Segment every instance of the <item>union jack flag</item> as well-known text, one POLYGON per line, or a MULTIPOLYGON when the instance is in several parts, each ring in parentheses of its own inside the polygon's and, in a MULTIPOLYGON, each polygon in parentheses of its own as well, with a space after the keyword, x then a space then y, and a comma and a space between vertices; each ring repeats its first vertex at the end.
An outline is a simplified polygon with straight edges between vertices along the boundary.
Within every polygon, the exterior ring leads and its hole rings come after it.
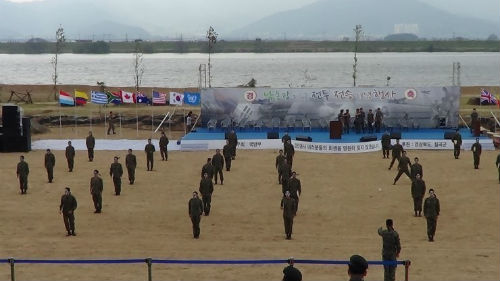
POLYGON ((498 102, 496 98, 490 93, 486 90, 485 89, 481 89, 480 102, 482 105, 483 103, 490 104, 498 104, 498 102))

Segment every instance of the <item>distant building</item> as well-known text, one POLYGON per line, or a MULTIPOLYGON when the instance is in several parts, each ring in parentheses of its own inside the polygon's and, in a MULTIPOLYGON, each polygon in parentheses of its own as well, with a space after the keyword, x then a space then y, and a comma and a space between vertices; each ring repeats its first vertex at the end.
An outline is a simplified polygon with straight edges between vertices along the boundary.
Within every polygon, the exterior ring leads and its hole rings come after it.
POLYGON ((40 38, 32 38, 27 41, 25 42, 30 43, 44 43, 48 42, 47 40, 40 38))
POLYGON ((94 41, 89 39, 88 40, 82 39, 78 39, 76 40, 75 41, 75 42, 80 43, 91 43, 94 41))
POLYGON ((399 34, 403 33, 410 34, 419 34, 419 25, 417 24, 395 24, 394 27, 394 34, 399 34))

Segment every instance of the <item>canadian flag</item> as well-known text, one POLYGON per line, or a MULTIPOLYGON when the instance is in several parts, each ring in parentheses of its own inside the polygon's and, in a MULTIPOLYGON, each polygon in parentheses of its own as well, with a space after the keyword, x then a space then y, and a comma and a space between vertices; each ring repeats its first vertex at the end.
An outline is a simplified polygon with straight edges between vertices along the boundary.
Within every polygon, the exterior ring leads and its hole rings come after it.
POLYGON ((123 104, 124 103, 135 103, 135 98, 134 94, 129 92, 123 91, 121 91, 121 96, 123 104))

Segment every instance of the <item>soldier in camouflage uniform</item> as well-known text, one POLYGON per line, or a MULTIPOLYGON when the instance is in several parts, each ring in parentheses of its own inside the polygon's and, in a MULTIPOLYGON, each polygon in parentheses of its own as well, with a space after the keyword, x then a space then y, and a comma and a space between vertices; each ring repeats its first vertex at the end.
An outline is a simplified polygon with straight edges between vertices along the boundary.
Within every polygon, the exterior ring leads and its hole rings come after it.
POLYGON ((99 172, 98 170, 94 170, 93 174, 94 174, 90 181, 90 193, 91 193, 95 209, 95 213, 101 213, 102 207, 102 200, 103 182, 102 178, 99 176, 99 172))
POLYGON ((28 163, 24 161, 24 157, 22 154, 20 157, 20 161, 17 165, 17 169, 16 173, 19 180, 21 194, 26 194, 28 186, 28 182, 29 168, 28 163))
POLYGON ((417 212, 418 212, 418 216, 421 216, 422 207, 422 203, 424 195, 425 195, 426 189, 425 181, 422 180, 420 175, 421 174, 417 173, 414 180, 413 181, 411 187, 411 192, 414 203, 414 207, 415 217, 417 216, 417 212))
POLYGON ((436 232, 437 219, 440 213, 440 204, 434 192, 434 189, 430 189, 429 192, 429 197, 425 199, 424 206, 424 216, 426 217, 427 223, 427 231, 428 239, 429 243, 434 241, 435 230, 436 232))
MULTIPOLYGON (((394 230, 393 223, 392 219, 386 219, 386 225, 387 229, 383 229, 381 226, 378 230, 378 234, 382 237, 383 244, 382 253, 382 257, 383 261, 395 262, 401 251, 401 246, 399 237, 398 233, 394 230)), ((395 279, 396 265, 384 265, 384 281, 394 281, 395 279)))
POLYGON ((44 160, 44 164, 47 171, 48 178, 48 182, 51 183, 52 183, 53 177, 53 169, 55 165, 55 157, 53 153, 52 153, 50 149, 47 149, 46 152, 44 160))
POLYGON ((68 141, 68 146, 67 146, 65 151, 65 155, 67 159, 68 166, 69 172, 72 172, 74 167, 74 163, 75 151, 74 147, 72 145, 71 141, 68 141))
POLYGON ((275 166, 278 172, 278 179, 280 185, 281 183, 281 172, 280 168, 283 163, 286 159, 286 158, 283 153, 283 150, 279 150, 279 155, 276 157, 275 166))
POLYGON ((123 171, 122 166, 118 161, 119 157, 115 156, 114 158, 114 162, 111 164, 110 169, 110 176, 112 177, 115 189, 115 195, 119 196, 121 192, 121 178, 123 174, 123 171))
POLYGON ((285 194, 285 198, 283 198, 282 203, 281 209, 283 210, 283 216, 285 231, 287 241, 291 239, 291 237, 293 229, 293 220, 295 216, 296 212, 296 203, 294 199, 290 197, 290 192, 286 190, 285 194))

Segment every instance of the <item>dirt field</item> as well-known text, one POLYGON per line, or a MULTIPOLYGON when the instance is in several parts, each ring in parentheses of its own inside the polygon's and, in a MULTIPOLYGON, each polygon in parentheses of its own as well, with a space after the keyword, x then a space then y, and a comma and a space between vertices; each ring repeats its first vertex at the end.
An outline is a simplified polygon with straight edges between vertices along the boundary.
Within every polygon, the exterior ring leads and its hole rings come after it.
MULTIPOLYGON (((156 154, 155 171, 146 173, 144 153, 137 152, 139 165, 135 185, 129 187, 125 174, 121 197, 113 196, 113 185, 108 173, 115 152, 97 151, 95 162, 87 162, 85 151, 77 151, 74 173, 67 172, 63 151, 56 152, 55 182, 48 185, 43 163, 43 150, 25 154, 31 171, 27 196, 20 195, 15 174, 19 153, 0 154, 4 164, 0 168, 0 176, 4 181, 0 206, 0 240, 1 258, 131 258, 214 259, 285 259, 290 256, 298 258, 347 260, 351 254, 360 254, 369 260, 381 260, 381 239, 377 234, 377 228, 383 225, 386 218, 393 218, 403 246, 400 259, 411 259, 410 280, 498 280, 500 273, 500 214, 498 174, 494 165, 497 152, 484 152, 479 170, 472 169, 472 153, 464 152, 460 160, 454 160, 451 152, 409 151, 410 158, 420 157, 428 188, 434 188, 442 204, 435 243, 427 242, 425 218, 413 218, 413 205, 410 193, 410 181, 403 177, 396 186, 391 185, 396 172, 386 170, 390 162, 377 153, 349 155, 322 155, 298 152, 294 165, 304 186, 298 214, 295 218, 293 240, 285 240, 281 211, 279 207, 281 189, 273 167, 276 151, 240 151, 231 171, 225 174, 225 184, 215 186, 211 216, 202 218, 200 240, 193 239, 186 206, 192 191, 198 188, 201 165, 214 152, 170 153, 169 162, 160 162, 156 154), (70 186, 79 203, 76 213, 76 237, 66 237, 62 219, 58 212, 59 201, 65 186, 70 186), (103 214, 94 214, 88 186, 92 171, 96 167, 104 177, 103 214)), ((20 264, 16 266, 17 280, 147 280, 146 265, 107 265, 103 266, 35 265, 20 264)), ((249 266, 215 266, 153 265, 153 280, 281 280, 283 265, 249 266)), ((346 266, 323 266, 297 265, 306 280, 348 280, 346 266)), ((382 280, 384 269, 380 266, 370 266, 366 280, 382 280)), ((0 280, 9 280, 9 267, 5 264, 0 271, 0 280)), ((398 267, 397 280, 403 279, 404 267, 398 267)))

